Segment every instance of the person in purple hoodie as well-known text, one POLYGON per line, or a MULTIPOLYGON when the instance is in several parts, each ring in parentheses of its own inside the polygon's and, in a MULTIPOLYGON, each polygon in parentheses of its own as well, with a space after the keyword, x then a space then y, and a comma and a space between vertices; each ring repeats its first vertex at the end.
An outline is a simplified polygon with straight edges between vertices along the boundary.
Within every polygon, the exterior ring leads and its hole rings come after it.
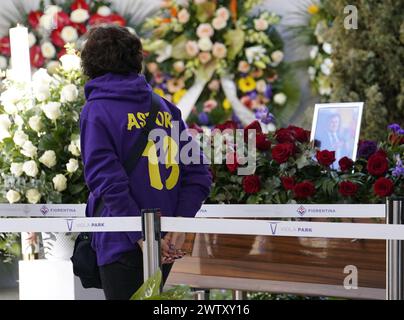
MULTIPOLYGON (((94 214, 98 203, 102 198, 104 205, 100 215, 104 217, 139 216, 143 208, 160 208, 163 216, 194 217, 209 193, 211 184, 211 176, 207 166, 201 163, 183 164, 182 162, 160 163, 156 165, 150 159, 156 146, 154 141, 150 140, 142 156, 129 176, 124 168, 124 162, 130 155, 140 136, 150 111, 152 89, 141 72, 143 53, 140 40, 125 28, 114 26, 99 26, 89 30, 86 43, 81 54, 83 72, 91 79, 85 85, 86 103, 80 115, 81 145, 85 180, 90 191, 85 214, 90 217, 94 214)), ((143 284, 142 237, 140 232, 98 232, 93 234, 92 245, 96 252, 103 289, 107 299, 128 299, 143 284)), ((158 114, 152 126, 167 133, 169 143, 165 146, 178 154, 184 145, 171 136, 174 123, 178 123, 181 131, 186 129, 179 108, 161 97, 158 114)), ((163 282, 167 278, 176 254, 181 247, 181 241, 176 244, 176 239, 182 239, 181 235, 168 233, 162 240, 163 270, 163 282)))

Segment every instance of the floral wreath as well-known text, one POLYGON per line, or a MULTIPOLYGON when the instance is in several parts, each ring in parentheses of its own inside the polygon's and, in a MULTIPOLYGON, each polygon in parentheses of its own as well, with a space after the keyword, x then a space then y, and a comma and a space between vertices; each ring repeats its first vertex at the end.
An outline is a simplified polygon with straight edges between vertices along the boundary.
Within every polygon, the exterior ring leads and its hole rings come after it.
POLYGON ((266 11, 250 15, 249 12, 262 1, 256 0, 241 1, 237 0, 193 0, 182 6, 172 1, 164 1, 161 9, 156 16, 146 20, 143 30, 149 32, 143 42, 146 53, 146 71, 155 92, 166 98, 179 106, 186 122, 201 125, 214 125, 222 122, 234 114, 241 124, 245 125, 258 118, 265 127, 273 130, 273 115, 284 108, 288 98, 284 91, 284 81, 282 74, 284 67, 282 48, 283 44, 275 28, 280 21, 280 17, 266 11))

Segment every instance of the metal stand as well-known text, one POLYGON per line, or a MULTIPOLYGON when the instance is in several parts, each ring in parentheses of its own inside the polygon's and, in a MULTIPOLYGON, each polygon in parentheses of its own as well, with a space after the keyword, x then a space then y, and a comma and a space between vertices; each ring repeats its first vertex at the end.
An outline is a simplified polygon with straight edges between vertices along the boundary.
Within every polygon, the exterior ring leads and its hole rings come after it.
MULTIPOLYGON (((161 228, 160 217, 161 219, 160 209, 146 209, 142 211, 142 222, 143 244, 143 262, 144 282, 152 276, 159 270, 161 270, 161 228)), ((163 290, 161 286, 160 291, 163 290)))
MULTIPOLYGON (((399 240, 386 240, 386 300, 404 300, 404 248, 403 241, 399 240)), ((404 197, 394 197, 387 199, 386 207, 386 224, 395 224, 404 225, 404 197)))

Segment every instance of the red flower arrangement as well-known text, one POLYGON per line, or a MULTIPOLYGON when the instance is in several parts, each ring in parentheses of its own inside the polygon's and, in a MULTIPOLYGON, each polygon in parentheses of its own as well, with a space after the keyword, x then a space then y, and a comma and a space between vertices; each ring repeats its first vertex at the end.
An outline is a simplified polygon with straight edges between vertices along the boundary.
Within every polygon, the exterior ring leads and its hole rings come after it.
MULTIPOLYGON (((65 51, 64 46, 68 43, 76 43, 87 31, 89 27, 99 24, 116 24, 120 26, 126 26, 126 20, 120 15, 112 11, 109 7, 109 3, 105 1, 70 0, 63 6, 64 10, 60 7, 55 5, 49 7, 44 11, 38 9, 28 12, 25 24, 29 27, 31 35, 30 51, 31 63, 34 68, 40 68, 45 66, 49 63, 57 60, 65 51)), ((10 55, 10 44, 9 37, 0 38, 0 54, 8 58, 10 55)))
MULTIPOLYGON (((254 122, 246 128, 256 130, 257 144, 257 153, 255 172, 247 176, 239 176, 236 169, 246 166, 240 164, 242 160, 232 165, 228 164, 211 165, 216 179, 208 203, 289 203, 295 200, 301 203, 383 203, 385 197, 393 195, 404 196, 404 166, 400 157, 404 156, 404 144, 400 142, 404 134, 404 130, 400 128, 395 128, 395 134, 400 138, 393 141, 386 134, 386 139, 377 143, 369 141, 363 142, 356 161, 346 157, 341 158, 338 162, 340 170, 329 168, 323 170, 335 161, 335 152, 331 150, 318 150, 309 141, 309 131, 293 126, 279 129, 275 132, 263 133, 258 122, 254 122), (258 148, 261 143, 265 145, 265 148, 258 148)), ((224 127, 234 127, 228 123, 224 127)))

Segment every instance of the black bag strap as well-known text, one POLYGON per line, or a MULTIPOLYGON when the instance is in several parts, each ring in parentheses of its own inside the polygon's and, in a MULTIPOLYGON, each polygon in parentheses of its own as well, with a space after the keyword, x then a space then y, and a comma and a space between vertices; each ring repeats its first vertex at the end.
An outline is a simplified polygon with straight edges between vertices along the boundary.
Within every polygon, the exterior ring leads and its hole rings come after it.
MULTIPOLYGON (((134 147, 131 154, 129 156, 125 161, 123 165, 128 176, 130 176, 131 172, 133 171, 142 155, 143 152, 147 145, 148 141, 148 137, 150 132, 153 128, 159 111, 160 101, 160 96, 153 92, 152 91, 151 98, 151 109, 149 113, 149 117, 147 119, 146 124, 143 128, 137 142, 134 147)), ((104 202, 101 198, 97 205, 93 217, 99 217, 104 206, 104 202)))

